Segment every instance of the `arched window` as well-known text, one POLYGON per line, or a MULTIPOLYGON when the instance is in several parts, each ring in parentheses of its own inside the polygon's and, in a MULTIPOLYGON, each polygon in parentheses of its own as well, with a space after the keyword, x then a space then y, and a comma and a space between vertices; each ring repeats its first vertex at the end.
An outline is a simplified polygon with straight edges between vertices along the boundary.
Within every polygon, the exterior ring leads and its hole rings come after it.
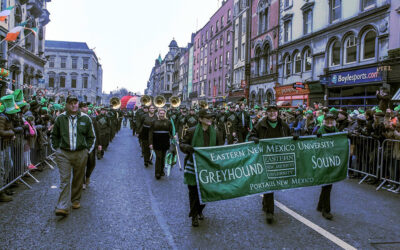
POLYGON ((297 52, 294 56, 294 73, 300 73, 302 68, 301 66, 302 62, 300 52, 297 52))
POLYGON ((260 48, 256 48, 255 54, 254 69, 254 75, 257 76, 259 75, 260 71, 260 56, 261 52, 260 48))
POLYGON ((340 65, 340 46, 341 48, 339 41, 335 40, 337 41, 332 42, 330 46, 329 53, 329 65, 331 66, 335 66, 340 65))
POLYGON ((263 61, 263 67, 262 69, 263 75, 268 74, 270 73, 269 68, 270 47, 268 43, 266 46, 265 44, 263 51, 261 60, 263 61))
POLYGON ((369 30, 363 34, 362 39, 361 46, 361 50, 362 60, 372 59, 375 58, 376 54, 375 48, 376 46, 376 32, 373 30, 369 30))
POLYGON ((289 76, 291 73, 291 60, 290 55, 288 55, 285 57, 284 70, 285 71, 284 74, 285 76, 289 76))
POLYGON ((304 53, 303 57, 303 61, 304 69, 302 70, 306 71, 310 71, 312 68, 312 61, 311 50, 309 49, 307 49, 304 53))
POLYGON ((268 30, 268 6, 266 1, 264 0, 260 0, 258 4, 258 10, 257 8, 258 16, 258 32, 259 34, 263 33, 268 30))
POLYGON ((357 58, 357 47, 356 38, 354 35, 350 35, 345 39, 344 46, 344 62, 347 64, 356 62, 357 58))

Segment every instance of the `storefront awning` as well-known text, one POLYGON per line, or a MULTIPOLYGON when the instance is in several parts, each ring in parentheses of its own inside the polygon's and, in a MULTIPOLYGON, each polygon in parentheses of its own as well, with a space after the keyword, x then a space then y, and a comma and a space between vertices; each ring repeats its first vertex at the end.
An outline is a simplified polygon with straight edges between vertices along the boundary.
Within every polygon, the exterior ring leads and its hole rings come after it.
POLYGON ((394 96, 392 97, 392 101, 400 101, 400 87, 396 92, 394 96))

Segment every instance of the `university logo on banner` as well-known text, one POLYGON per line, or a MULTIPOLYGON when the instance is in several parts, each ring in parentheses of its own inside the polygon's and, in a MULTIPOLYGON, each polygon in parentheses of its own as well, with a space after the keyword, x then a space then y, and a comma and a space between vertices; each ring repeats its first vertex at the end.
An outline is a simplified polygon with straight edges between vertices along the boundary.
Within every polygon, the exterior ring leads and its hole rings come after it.
POLYGON ((305 187, 334 183, 346 179, 349 160, 349 141, 346 133, 337 133, 322 136, 321 139, 311 135, 294 140, 290 137, 259 140, 259 145, 252 142, 214 147, 195 148, 195 153, 194 157, 196 178, 201 203, 223 200, 264 193, 277 190, 305 187))

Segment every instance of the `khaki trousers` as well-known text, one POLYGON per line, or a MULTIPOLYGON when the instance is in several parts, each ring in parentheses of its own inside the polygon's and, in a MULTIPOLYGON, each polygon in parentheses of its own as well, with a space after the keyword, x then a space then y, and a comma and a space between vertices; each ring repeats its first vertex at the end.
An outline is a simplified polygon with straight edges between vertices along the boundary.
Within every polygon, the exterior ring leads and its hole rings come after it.
POLYGON ((56 160, 58 165, 60 176, 60 186, 61 192, 58 201, 57 205, 57 209, 62 209, 69 210, 72 202, 76 201, 80 201, 85 173, 86 166, 88 157, 88 150, 84 149, 84 150, 70 152, 62 149, 58 149, 56 153, 56 160), (72 175, 72 186, 71 183, 71 173, 72 175))

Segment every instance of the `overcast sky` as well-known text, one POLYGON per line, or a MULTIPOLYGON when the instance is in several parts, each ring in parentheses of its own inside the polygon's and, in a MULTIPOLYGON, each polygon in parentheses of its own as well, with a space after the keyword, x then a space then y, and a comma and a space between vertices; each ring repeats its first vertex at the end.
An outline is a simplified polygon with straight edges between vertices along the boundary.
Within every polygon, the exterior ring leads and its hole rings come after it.
POLYGON ((47 4, 51 21, 46 27, 46 40, 53 40, 86 42, 90 48, 94 49, 103 67, 103 91, 108 92, 117 88, 124 87, 131 91, 143 93, 155 60, 161 52, 162 58, 167 53, 170 42, 174 37, 180 47, 185 47, 190 40, 191 34, 205 25, 211 16, 217 10, 220 0, 101 0, 55 0, 47 4))

